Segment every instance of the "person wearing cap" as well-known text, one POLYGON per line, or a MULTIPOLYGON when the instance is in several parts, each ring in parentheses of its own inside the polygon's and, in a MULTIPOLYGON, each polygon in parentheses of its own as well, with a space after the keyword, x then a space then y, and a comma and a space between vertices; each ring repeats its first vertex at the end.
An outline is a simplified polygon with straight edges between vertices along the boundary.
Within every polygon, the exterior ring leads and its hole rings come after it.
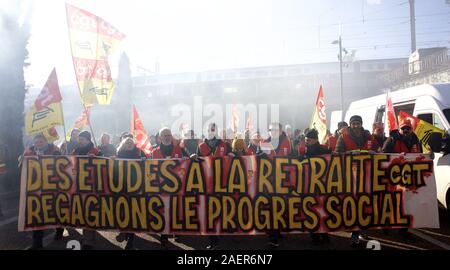
MULTIPOLYGON (((61 153, 57 146, 51 143, 48 143, 47 138, 41 133, 39 133, 33 137, 33 145, 29 148, 25 150, 23 156, 29 156, 50 155, 60 155, 61 153)), ((33 230, 32 237, 33 241, 32 246, 28 249, 32 250, 43 249, 43 240, 44 230, 33 230)), ((58 228, 56 231, 54 238, 56 240, 62 239, 64 229, 58 228)))
POLYGON ((411 121, 408 119, 399 119, 399 130, 391 133, 391 136, 387 139, 383 145, 382 150, 385 153, 422 153, 422 146, 417 136, 413 131, 411 121))
MULTIPOLYGON (((345 127, 341 128, 339 137, 337 141, 335 152, 339 153, 343 153, 357 151, 368 151, 373 152, 372 147, 373 143, 373 138, 369 131, 364 129, 362 126, 363 122, 361 116, 357 115, 353 115, 350 119, 350 128, 345 127)), ((359 239, 360 231, 353 231, 351 235, 351 247, 355 248, 359 246, 359 239)))
POLYGON ((384 133, 384 124, 380 122, 374 122, 372 128, 372 135, 374 140, 374 144, 371 149, 379 153, 383 151, 382 150, 384 143, 387 139, 387 138, 384 133))
MULTIPOLYGON (((399 130, 394 130, 386 140, 382 148, 382 153, 402 153, 403 155, 407 153, 422 153, 423 149, 421 144, 417 136, 412 129, 412 125, 410 120, 406 118, 399 118, 399 130)), ((409 237, 408 228, 401 228, 399 231, 400 235, 404 237, 409 237)), ((388 235, 388 229, 383 229, 384 233, 388 235)))
MULTIPOLYGON (((96 148, 91 140, 91 136, 90 132, 86 131, 82 131, 78 137, 78 146, 72 153, 72 155, 77 155, 84 156, 82 155, 97 156, 102 156, 101 152, 96 148)), ((95 240, 95 230, 87 229, 83 229, 82 250, 90 250, 94 248, 95 240)))
POLYGON ((331 152, 326 145, 322 145, 319 143, 318 136, 318 131, 315 129, 309 129, 307 133, 305 135, 305 143, 303 144, 299 143, 297 146, 297 152, 299 157, 302 158, 307 158, 320 155, 328 154, 332 153, 331 152))

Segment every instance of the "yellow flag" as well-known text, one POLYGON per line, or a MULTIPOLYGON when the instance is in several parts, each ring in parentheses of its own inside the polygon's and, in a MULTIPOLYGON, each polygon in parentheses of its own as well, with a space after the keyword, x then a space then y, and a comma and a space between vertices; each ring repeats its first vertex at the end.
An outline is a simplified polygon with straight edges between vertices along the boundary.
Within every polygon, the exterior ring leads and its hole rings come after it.
POLYGON ((52 103, 47 106, 42 108, 40 111, 36 111, 36 109, 34 105, 28 110, 25 116, 25 129, 28 134, 34 134, 39 132, 43 132, 57 125, 64 125, 64 121, 62 111, 61 103, 60 102, 56 103, 52 103))
POLYGON ((67 18, 70 42, 75 73, 79 88, 80 93, 82 100, 86 107, 89 107, 96 103, 102 105, 106 105, 110 103, 112 97, 114 86, 108 61, 108 57, 116 51, 121 40, 126 36, 119 31, 107 22, 99 17, 89 12, 70 5, 66 3, 67 18))
POLYGON ((424 147, 424 152, 427 153, 429 152, 429 148, 428 144, 430 137, 433 132, 441 133, 442 137, 444 135, 445 131, 425 121, 413 116, 406 113, 407 112, 400 111, 399 114, 398 119, 399 117, 399 122, 405 120, 403 119, 407 119, 411 122, 412 128, 417 137, 424 147))

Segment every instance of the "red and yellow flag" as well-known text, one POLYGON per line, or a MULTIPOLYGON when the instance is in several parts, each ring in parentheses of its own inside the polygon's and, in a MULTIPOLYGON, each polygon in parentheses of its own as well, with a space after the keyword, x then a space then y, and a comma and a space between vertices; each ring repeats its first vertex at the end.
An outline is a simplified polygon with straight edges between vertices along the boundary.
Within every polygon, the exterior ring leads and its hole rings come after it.
POLYGON ((62 100, 58 83, 56 71, 53 69, 40 93, 32 106, 28 110, 25 115, 25 129, 27 134, 32 135, 42 132, 49 142, 52 142, 58 139, 59 137, 54 127, 58 125, 64 126, 64 121, 61 102, 62 100))
POLYGON ((90 115, 91 107, 86 107, 86 111, 85 109, 80 116, 76 119, 72 127, 68 132, 66 135, 66 140, 69 141, 70 141, 70 137, 73 129, 78 129, 82 131, 85 130, 87 130, 89 126, 89 119, 90 115))
POLYGON ((135 107, 133 105, 131 132, 135 138, 137 148, 141 149, 146 155, 148 157, 149 157, 151 152, 153 149, 149 139, 146 131, 141 120, 135 107))
POLYGON ((412 129, 422 144, 427 150, 429 149, 428 144, 431 134, 431 133, 436 132, 440 133, 444 136, 445 131, 436 127, 433 125, 427 122, 402 111, 400 111, 398 118, 399 118, 399 122, 401 122, 405 119, 409 119, 411 121, 412 129))
POLYGON ((324 98, 323 88, 320 84, 319 92, 317 97, 314 111, 310 126, 310 128, 315 128, 318 132, 318 136, 320 144, 321 143, 323 143, 324 139, 325 139, 327 127, 326 115, 326 108, 324 98))
POLYGON ((116 51, 121 41, 126 36, 119 31, 107 22, 96 15, 70 5, 66 4, 67 17, 73 62, 77 81, 80 93, 83 103, 87 106, 91 106, 96 103, 102 105, 106 105, 110 103, 112 96, 114 87, 111 75, 111 70, 108 61, 108 57, 116 51))

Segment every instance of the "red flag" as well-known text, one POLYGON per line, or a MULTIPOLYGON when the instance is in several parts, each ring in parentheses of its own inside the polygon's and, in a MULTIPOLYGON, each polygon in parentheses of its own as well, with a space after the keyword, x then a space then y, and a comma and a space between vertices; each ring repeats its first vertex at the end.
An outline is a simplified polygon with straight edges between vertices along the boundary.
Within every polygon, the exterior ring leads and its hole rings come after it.
POLYGON ((147 133, 145 130, 141 120, 135 107, 134 105, 133 107, 132 122, 131 132, 134 136, 136 141, 136 144, 137 148, 141 149, 145 153, 147 157, 149 157, 151 152, 153 149, 148 137, 147 133))
POLYGON ((237 104, 233 104, 232 109, 232 117, 230 121, 230 127, 234 133, 236 133, 238 128, 239 122, 239 114, 238 109, 236 105, 237 104))
POLYGON ((61 96, 59 87, 55 68, 54 68, 51 73, 46 83, 40 93, 36 99, 34 104, 37 112, 38 111, 39 111, 51 104, 61 102, 62 98, 61 96))
POLYGON ((249 114, 249 116, 246 122, 246 130, 251 130, 249 131, 253 130, 253 120, 251 114, 249 114))
POLYGON ((82 114, 75 120, 75 122, 72 127, 68 132, 66 135, 66 140, 69 141, 70 139, 70 135, 73 129, 86 130, 89 125, 89 120, 88 120, 90 116, 91 107, 86 107, 86 110, 83 110, 82 114))
POLYGON ((315 108, 313 112, 313 116, 311 120, 310 127, 315 129, 318 131, 319 141, 321 144, 325 138, 326 134, 326 127, 327 123, 326 118, 326 108, 324 98, 323 88, 321 84, 320 86, 318 94, 316 101, 316 104, 315 108))
POLYGON ((387 122, 389 132, 393 130, 397 130, 398 128, 397 120, 395 116, 395 112, 393 106, 393 104, 391 98, 390 93, 388 90, 387 97, 388 95, 386 108, 387 122))

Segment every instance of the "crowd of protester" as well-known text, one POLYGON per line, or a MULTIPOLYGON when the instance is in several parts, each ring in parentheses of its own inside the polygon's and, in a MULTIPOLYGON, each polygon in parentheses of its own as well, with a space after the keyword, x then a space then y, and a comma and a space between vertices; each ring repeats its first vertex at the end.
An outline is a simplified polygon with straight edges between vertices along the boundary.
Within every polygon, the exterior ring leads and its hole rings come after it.
MULTIPOLYGON (((374 123, 371 131, 364 129, 362 117, 355 115, 350 118, 349 123, 343 122, 339 123, 334 133, 328 131, 321 145, 317 130, 307 128, 303 130, 297 129, 293 131, 290 125, 283 126, 279 122, 271 123, 268 128, 268 136, 262 137, 260 130, 253 133, 247 130, 240 134, 231 134, 225 130, 221 132, 215 123, 209 124, 206 136, 199 140, 193 130, 188 131, 180 136, 174 136, 169 128, 162 128, 157 134, 149 136, 153 149, 149 156, 136 146, 136 141, 132 134, 125 132, 117 136, 118 140, 112 144, 110 134, 102 134, 96 148, 94 145, 90 132, 75 129, 71 132, 69 141, 64 143, 59 147, 47 142, 46 138, 39 134, 33 137, 33 145, 25 151, 24 155, 85 155, 132 159, 159 159, 188 157, 192 159, 196 159, 207 156, 219 157, 228 156, 262 155, 268 158, 279 157, 287 157, 306 158, 333 153, 347 153, 357 151, 362 151, 370 153, 422 153, 422 146, 414 132, 410 121, 402 119, 399 124, 399 129, 391 132, 386 138, 383 123, 374 123)), ((82 248, 92 250, 95 246, 95 232, 91 230, 84 230, 82 248)), ((134 234, 122 233, 115 238, 120 242, 127 241, 125 249, 134 249, 134 234)), ((268 231, 268 244, 273 247, 277 247, 282 236, 279 231, 268 231)), ((315 244, 331 241, 327 233, 310 233, 312 241, 315 244)), ((32 249, 42 249, 43 231, 34 231, 32 249)), ((216 249, 220 244, 220 236, 209 236, 209 243, 206 249, 216 249)), ((351 238, 351 247, 359 246, 360 231, 353 231, 351 238)), ((160 235, 161 246, 165 247, 168 242, 169 235, 160 235)), ((61 239, 63 230, 58 228, 54 239, 61 239)), ((407 235, 407 229, 401 232, 407 235)))

